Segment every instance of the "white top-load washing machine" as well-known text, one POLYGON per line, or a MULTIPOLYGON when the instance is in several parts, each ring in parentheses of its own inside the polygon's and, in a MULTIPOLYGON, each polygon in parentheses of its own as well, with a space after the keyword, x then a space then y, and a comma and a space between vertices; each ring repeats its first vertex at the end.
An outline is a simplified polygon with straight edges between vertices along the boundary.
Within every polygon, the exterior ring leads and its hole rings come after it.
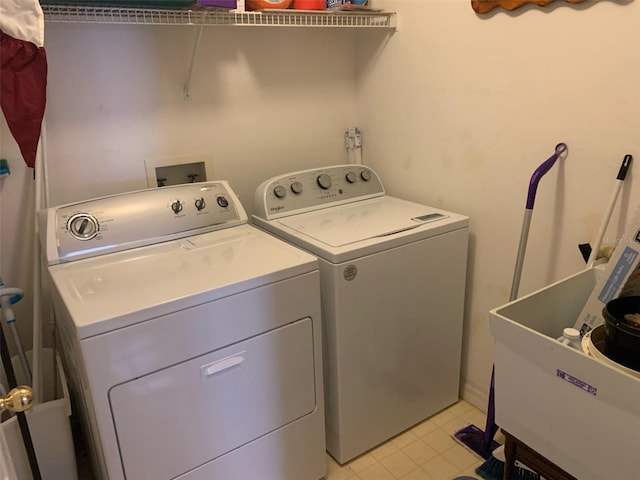
POLYGON ((142 480, 180 479, 189 480, 317 480, 326 471, 318 266, 315 257, 247 224, 246 214, 227 182, 207 182, 137 191, 44 210, 39 214, 64 358, 98 478, 142 480))
POLYGON ((323 313, 327 450, 338 462, 345 463, 457 401, 459 394, 461 351, 468 240, 468 217, 388 196, 375 172, 364 165, 340 165, 289 173, 272 178, 259 186, 255 194, 253 223, 319 257, 323 313))

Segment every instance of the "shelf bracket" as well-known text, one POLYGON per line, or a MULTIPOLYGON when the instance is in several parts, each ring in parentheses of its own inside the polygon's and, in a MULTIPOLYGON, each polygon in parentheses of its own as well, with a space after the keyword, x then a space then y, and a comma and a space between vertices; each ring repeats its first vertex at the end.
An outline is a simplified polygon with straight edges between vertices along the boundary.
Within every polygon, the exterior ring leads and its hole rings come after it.
POLYGON ((190 100, 190 90, 193 71, 199 47, 204 25, 198 26, 195 40, 191 58, 187 73, 187 77, 185 83, 183 91, 183 95, 185 100, 190 100))

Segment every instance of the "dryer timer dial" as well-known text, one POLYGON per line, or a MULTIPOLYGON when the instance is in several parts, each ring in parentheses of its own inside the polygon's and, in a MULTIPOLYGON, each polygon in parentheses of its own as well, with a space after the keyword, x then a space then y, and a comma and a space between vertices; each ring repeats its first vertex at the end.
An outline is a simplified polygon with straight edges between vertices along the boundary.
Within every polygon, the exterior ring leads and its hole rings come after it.
POLYGON ((92 215, 84 213, 79 213, 70 217, 67 223, 67 230, 73 237, 79 240, 89 240, 95 237, 99 231, 99 221, 92 215))

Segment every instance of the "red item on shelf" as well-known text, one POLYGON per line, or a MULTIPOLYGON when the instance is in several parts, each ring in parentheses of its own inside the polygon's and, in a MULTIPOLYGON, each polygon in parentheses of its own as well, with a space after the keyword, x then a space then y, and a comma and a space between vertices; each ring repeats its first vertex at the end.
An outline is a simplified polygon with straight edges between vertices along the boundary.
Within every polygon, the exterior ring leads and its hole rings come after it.
POLYGON ((277 9, 286 9, 290 7, 293 0, 246 0, 246 6, 247 10, 277 9))
POLYGON ((293 0, 292 8, 302 10, 326 10, 326 0, 293 0))

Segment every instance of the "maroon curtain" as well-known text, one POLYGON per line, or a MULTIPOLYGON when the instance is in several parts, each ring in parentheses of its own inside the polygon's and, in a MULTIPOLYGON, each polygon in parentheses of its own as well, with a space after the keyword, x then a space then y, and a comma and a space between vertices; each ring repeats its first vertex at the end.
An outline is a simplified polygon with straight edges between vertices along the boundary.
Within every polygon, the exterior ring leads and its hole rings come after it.
POLYGON ((9 128, 19 147, 26 164, 32 169, 35 165, 37 148, 46 102, 47 62, 45 49, 30 42, 16 39, 0 31, 0 104, 9 128))

